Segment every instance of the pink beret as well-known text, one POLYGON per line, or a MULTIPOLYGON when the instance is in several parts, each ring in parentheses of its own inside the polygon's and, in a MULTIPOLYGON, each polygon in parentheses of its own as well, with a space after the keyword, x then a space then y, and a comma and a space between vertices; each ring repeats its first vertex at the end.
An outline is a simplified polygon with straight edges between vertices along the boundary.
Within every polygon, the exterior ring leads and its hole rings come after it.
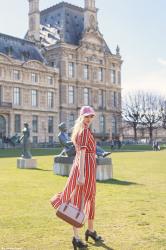
POLYGON ((95 115, 95 112, 92 107, 88 106, 83 106, 80 111, 80 115, 88 116, 91 115, 95 115))

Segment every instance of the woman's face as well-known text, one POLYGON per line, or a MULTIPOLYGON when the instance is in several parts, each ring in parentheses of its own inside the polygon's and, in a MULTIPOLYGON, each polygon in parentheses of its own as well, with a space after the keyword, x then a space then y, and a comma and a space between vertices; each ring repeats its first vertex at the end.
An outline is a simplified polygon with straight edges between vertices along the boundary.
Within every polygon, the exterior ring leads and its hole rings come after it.
POLYGON ((94 115, 88 115, 90 116, 85 116, 84 119, 84 123, 89 126, 92 122, 94 118, 94 115))

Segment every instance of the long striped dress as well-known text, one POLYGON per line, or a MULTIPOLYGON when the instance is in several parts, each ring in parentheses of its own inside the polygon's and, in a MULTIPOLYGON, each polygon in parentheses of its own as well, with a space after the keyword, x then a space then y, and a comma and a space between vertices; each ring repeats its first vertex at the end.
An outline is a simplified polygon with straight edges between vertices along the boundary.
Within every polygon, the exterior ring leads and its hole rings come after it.
POLYGON ((71 193, 72 193, 76 186, 76 192, 74 198, 74 203, 77 207, 81 207, 81 203, 82 191, 84 191, 84 208, 87 215, 88 219, 94 219, 95 211, 95 207, 96 185, 96 143, 92 134, 89 128, 85 126, 83 130, 79 136, 77 136, 76 141, 76 155, 71 169, 70 174, 63 192, 59 193, 52 198, 51 201, 52 206, 56 209, 64 202, 68 201, 70 198, 71 193), (79 168, 79 160, 80 150, 83 150, 81 149, 85 149, 85 164, 84 168, 85 184, 82 186, 76 185, 76 182, 79 176, 80 171, 79 168))

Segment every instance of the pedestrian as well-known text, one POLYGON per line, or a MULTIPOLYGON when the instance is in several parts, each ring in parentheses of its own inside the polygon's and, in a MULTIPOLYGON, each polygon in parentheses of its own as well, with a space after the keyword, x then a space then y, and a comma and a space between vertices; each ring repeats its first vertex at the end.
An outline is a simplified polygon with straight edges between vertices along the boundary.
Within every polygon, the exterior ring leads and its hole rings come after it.
MULTIPOLYGON (((85 239, 87 242, 89 237, 96 241, 103 241, 102 237, 98 235, 94 228, 95 207, 96 185, 96 143, 89 127, 95 117, 95 113, 92 107, 88 106, 83 106, 80 111, 80 115, 76 121, 73 129, 71 139, 75 145, 76 151, 76 155, 71 169, 70 174, 63 192, 56 195, 51 199, 51 203, 56 210, 61 204, 70 200, 70 196, 76 187, 76 192, 74 198, 74 205, 78 207, 82 207, 81 206, 82 191, 84 196, 84 209, 86 213, 88 220, 88 228, 85 233, 85 239)), ((73 227, 73 231, 74 235, 72 241, 73 246, 75 250, 78 248, 87 248, 87 244, 86 244, 80 239, 79 234, 78 228, 73 227)))

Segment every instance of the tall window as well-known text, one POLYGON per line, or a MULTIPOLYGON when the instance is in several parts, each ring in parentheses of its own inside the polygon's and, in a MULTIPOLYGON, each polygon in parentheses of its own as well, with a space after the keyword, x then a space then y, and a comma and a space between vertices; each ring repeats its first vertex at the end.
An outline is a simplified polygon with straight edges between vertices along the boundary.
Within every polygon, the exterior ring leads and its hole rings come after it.
POLYGON ((104 115, 100 115, 100 119, 99 117, 100 121, 99 119, 100 128, 100 132, 103 133, 105 132, 105 119, 104 115))
POLYGON ((53 77, 52 76, 48 76, 48 84, 51 85, 53 84, 53 77))
POLYGON ((98 77, 99 81, 103 81, 103 68, 99 68, 98 75, 98 77))
POLYGON ((115 107, 113 108, 117 107, 117 94, 114 90, 114 92, 112 92, 112 107, 115 107))
POLYGON ((122 72, 118 71, 118 84, 121 84, 121 73, 122 72))
POLYGON ((68 72, 69 70, 68 74, 69 72, 69 77, 72 78, 74 77, 74 62, 69 62, 68 67, 68 72))
POLYGON ((31 95, 32 105, 33 107, 37 107, 37 90, 32 90, 31 95))
POLYGON ((21 101, 19 100, 21 99, 20 96, 20 88, 16 87, 14 89, 13 97, 13 101, 14 105, 20 105, 21 101))
POLYGON ((113 137, 117 135, 117 118, 114 116, 112 116, 112 135, 113 137))
POLYGON ((84 105, 90 105, 90 90, 88 88, 84 88, 84 105))
POLYGON ((34 115, 33 114, 32 121, 32 131, 35 133, 39 132, 38 131, 38 116, 34 115))
POLYGON ((113 69, 112 68, 110 74, 111 72, 111 83, 115 84, 116 82, 116 71, 113 69))
POLYGON ((70 114, 69 117, 69 128, 72 128, 74 125, 74 114, 70 114))
POLYGON ((48 92, 48 108, 53 108, 53 92, 48 92))
POLYGON ((88 65, 84 65, 83 72, 84 80, 88 80, 89 78, 89 66, 88 65))
POLYGON ((13 79, 15 80, 19 80, 20 78, 20 71, 16 70, 13 70, 13 79))
POLYGON ((69 98, 69 104, 74 104, 74 87, 73 86, 69 86, 68 92, 69 98))
POLYGON ((20 114, 15 114, 15 132, 17 133, 21 132, 21 118, 20 114))
POLYGON ((49 116, 48 119, 48 133, 53 133, 53 116, 49 116))
POLYGON ((99 107, 102 108, 104 107, 104 91, 103 90, 99 90, 99 107))
POLYGON ((38 74, 36 73, 32 73, 31 75, 31 79, 32 83, 37 83, 38 81, 38 74))

